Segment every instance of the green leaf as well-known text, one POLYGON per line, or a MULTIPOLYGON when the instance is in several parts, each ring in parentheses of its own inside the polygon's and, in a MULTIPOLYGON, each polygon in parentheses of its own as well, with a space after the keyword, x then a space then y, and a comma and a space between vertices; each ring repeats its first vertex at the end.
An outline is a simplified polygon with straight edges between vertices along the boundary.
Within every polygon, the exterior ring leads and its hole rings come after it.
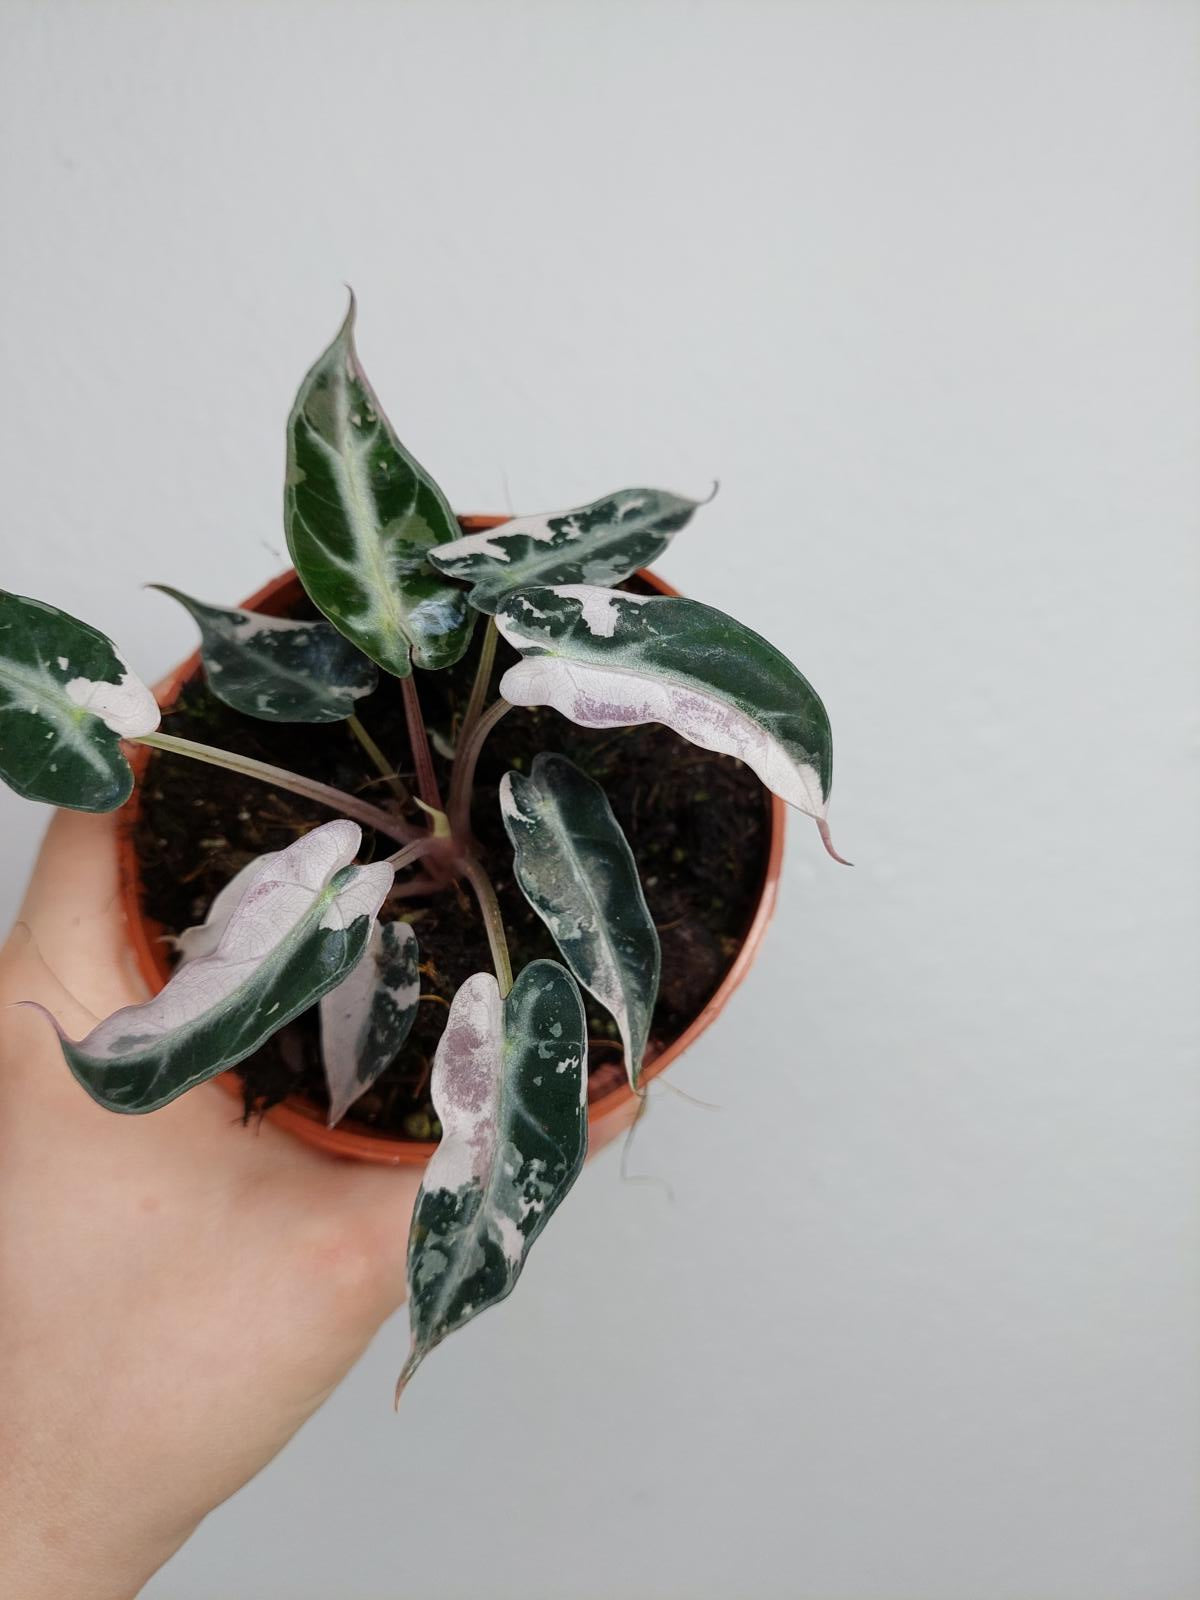
POLYGON ((394 870, 385 862, 352 867, 362 832, 355 823, 338 819, 317 828, 286 849, 260 860, 257 871, 245 875, 242 895, 214 952, 181 966, 158 995, 144 1004, 121 1008, 77 1042, 60 1035, 63 1052, 74 1075, 93 1098, 112 1111, 142 1112, 158 1109, 188 1089, 248 1057, 269 1036, 343 980, 361 958, 376 914, 391 885, 394 870))
POLYGON ((44 603, 0 590, 0 776, 24 798, 95 813, 120 807, 132 791, 132 772, 120 748, 120 740, 152 732, 160 722, 159 709, 150 690, 132 673, 110 640, 87 624, 44 603))
POLYGON ((414 1213, 408 1255, 411 1351, 399 1381, 397 1396, 425 1355, 458 1327, 510 1294, 531 1246, 583 1166, 587 1140, 585 1027, 582 1003, 573 978, 556 962, 540 960, 525 966, 506 1000, 501 1000, 495 978, 482 972, 466 980, 455 996, 433 1068, 432 1099, 443 1128, 443 1138, 425 1173, 414 1213))
POLYGON ((179 602, 192 616, 201 631, 201 652, 209 686, 218 699, 240 712, 262 720, 295 723, 327 723, 346 719, 354 713, 356 700, 374 691, 378 680, 377 667, 335 628, 325 621, 297 621, 234 608, 220 608, 202 603, 167 585, 149 585, 179 602))
POLYGON ((362 959, 346 979, 322 998, 319 1009, 322 1057, 330 1098, 328 1125, 334 1126, 352 1105, 396 1058, 416 1018, 420 994, 418 942, 410 924, 395 921, 375 925, 362 959))
POLYGON ((548 927, 563 958, 581 985, 610 1013, 618 1025, 631 1084, 637 1086, 659 982, 661 961, 658 937, 644 897, 632 851, 602 789, 563 755, 538 754, 528 776, 508 771, 499 787, 503 822, 514 849, 516 879, 527 900, 548 927))
POLYGON ((461 537, 432 551, 429 560, 445 575, 474 584, 468 597, 475 609, 493 615, 506 595, 526 586, 583 583, 604 586, 615 585, 661 556, 675 534, 688 523, 699 502, 654 489, 626 489, 567 512, 527 516, 509 521, 498 528, 461 537))
POLYGON ((832 741, 827 713, 813 687, 773 645, 734 619, 699 602, 678 597, 640 596, 588 586, 529 587, 506 599, 495 618, 500 634, 524 656, 500 681, 500 695, 517 706, 550 706, 581 726, 602 728, 661 722, 693 744, 741 759, 776 795, 816 819, 827 849, 833 854, 826 819, 832 772, 832 741))
POLYGON ((381 667, 401 678, 410 675, 412 660, 421 668, 449 667, 462 656, 470 640, 474 616, 463 592, 434 571, 427 558, 431 548, 455 538, 458 526, 440 489, 399 443, 362 370, 354 345, 355 303, 352 299, 342 329, 302 382, 289 420, 284 522, 289 549, 305 590, 334 626, 381 667))

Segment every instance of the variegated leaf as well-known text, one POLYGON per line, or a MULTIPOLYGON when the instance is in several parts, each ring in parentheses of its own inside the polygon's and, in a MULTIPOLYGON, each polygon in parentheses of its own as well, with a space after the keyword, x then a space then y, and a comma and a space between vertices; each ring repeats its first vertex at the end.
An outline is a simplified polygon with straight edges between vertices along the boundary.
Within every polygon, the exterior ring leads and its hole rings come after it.
POLYGON ((179 965, 202 958, 216 950, 233 914, 251 882, 268 873, 281 853, 276 851, 265 853, 251 860, 229 879, 214 897, 204 922, 186 929, 172 941, 179 957, 179 965))
POLYGON ((505 596, 525 586, 580 583, 613 586, 661 556, 675 534, 689 521, 699 502, 654 489, 626 489, 567 512, 520 517, 491 530, 464 536, 431 551, 430 561, 443 574, 473 584, 468 598, 476 609, 492 615, 505 596))
POLYGON ((418 941, 409 923, 396 921, 375 925, 363 957, 345 980, 322 998, 319 1008, 322 1058, 330 1097, 328 1124, 333 1127, 397 1056, 415 1020, 420 996, 418 941))
MULTIPOLYGON (((339 985, 321 998, 319 1008, 322 1057, 330 1096, 329 1125, 336 1125, 353 1103, 396 1058, 415 1020, 420 991, 417 938, 409 924, 375 922, 360 960, 339 985)), ((280 852, 269 852, 248 863, 219 890, 203 923, 185 930, 174 941, 181 966, 210 954, 218 946, 232 915, 252 882, 270 875, 280 852)))
POLYGON ((412 1348, 398 1385, 398 1394, 426 1354, 457 1328, 511 1292, 531 1246, 581 1170, 587 1143, 585 1026, 582 1003, 573 978, 554 961, 536 961, 523 968, 506 1000, 501 1000, 495 978, 482 972, 466 980, 455 997, 433 1067, 432 1096, 444 1137, 426 1171, 414 1214, 407 1257, 412 1348))
POLYGON ((470 640, 474 615, 463 593, 429 565, 429 550, 454 538, 459 528, 439 487, 399 443, 361 367, 354 344, 355 305, 353 299, 341 330, 302 382, 289 420, 285 516, 287 544, 304 587, 323 614, 368 657, 396 676, 408 677, 413 660, 421 668, 448 667, 462 656, 470 640))
POLYGON ((198 601, 167 585, 150 585, 179 602, 191 615, 201 631, 201 652, 209 686, 218 699, 242 713, 262 720, 295 723, 327 723, 346 719, 355 712, 355 702, 375 689, 378 679, 377 667, 332 625, 323 621, 297 621, 234 608, 218 608, 198 601))
POLYGON ((644 897, 633 853, 602 789, 562 755, 543 753, 536 757, 529 775, 507 772, 499 788, 503 821, 514 850, 516 879, 527 900, 548 927, 565 962, 578 980, 615 1019, 624 1049, 627 1073, 636 1088, 658 988, 661 962, 659 940, 644 897))
POLYGON ((152 732, 159 724, 159 709, 150 690, 132 673, 110 640, 93 628, 66 613, 41 602, 0 590, 0 777, 25 798, 82 811, 105 812, 122 805, 132 790, 132 772, 120 748, 120 740, 152 732))
POLYGON ((342 981, 356 965, 366 945, 374 917, 391 885, 394 870, 385 862, 352 867, 362 832, 354 822, 337 820, 318 827, 247 876, 245 889, 214 952, 181 966, 158 995, 146 1003, 122 1008, 77 1042, 60 1035, 63 1052, 74 1075, 93 1098, 109 1109, 125 1112, 149 1112, 248 1056, 270 1035, 342 981))
POLYGON ((506 599, 495 616, 501 635, 524 656, 501 679, 500 692, 511 704, 552 707, 583 727, 614 727, 660 721, 697 746, 740 758, 774 793, 816 819, 827 848, 833 854, 826 818, 832 771, 831 731, 824 705, 808 682, 774 646, 736 620, 699 602, 679 597, 641 596, 594 587, 568 586, 528 588, 506 599))

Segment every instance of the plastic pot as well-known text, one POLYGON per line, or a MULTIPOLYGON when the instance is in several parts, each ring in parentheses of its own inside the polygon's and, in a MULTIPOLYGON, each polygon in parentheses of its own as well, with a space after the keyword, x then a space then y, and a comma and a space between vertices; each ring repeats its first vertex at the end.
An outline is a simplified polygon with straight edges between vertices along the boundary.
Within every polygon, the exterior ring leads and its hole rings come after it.
MULTIPOLYGON (((762 802, 770 809, 767 858, 755 912, 738 953, 713 995, 689 1026, 658 1055, 644 1062, 643 1083, 667 1069, 716 1019, 745 976, 758 951, 777 898, 787 809, 782 801, 764 789, 762 802)), ((169 950, 161 927, 144 913, 135 835, 140 806, 140 782, 153 752, 146 746, 134 745, 127 752, 136 777, 134 794, 120 814, 117 836, 121 891, 129 938, 139 970, 152 993, 161 989, 171 974, 169 950)), ((332 1128, 326 1126, 324 1110, 301 1097, 293 1095, 264 1113, 273 1124, 336 1156, 390 1165, 424 1166, 436 1145, 380 1133, 347 1120, 332 1128)), ((589 1107, 589 1148, 593 1153, 633 1123, 639 1099, 625 1084, 594 1100, 589 1107)), ((286 616, 302 593, 295 572, 289 569, 241 603, 245 609, 286 616)), ((165 711, 172 706, 185 686, 203 671, 198 652, 187 659, 155 687, 156 699, 165 711)), ((478 515, 459 519, 465 532, 489 529, 508 520, 503 517, 478 515)), ((678 592, 651 571, 642 571, 637 576, 665 596, 678 592)), ((241 1099, 241 1082, 232 1070, 215 1081, 230 1094, 241 1099)), ((503 741, 503 724, 494 736, 503 741)))

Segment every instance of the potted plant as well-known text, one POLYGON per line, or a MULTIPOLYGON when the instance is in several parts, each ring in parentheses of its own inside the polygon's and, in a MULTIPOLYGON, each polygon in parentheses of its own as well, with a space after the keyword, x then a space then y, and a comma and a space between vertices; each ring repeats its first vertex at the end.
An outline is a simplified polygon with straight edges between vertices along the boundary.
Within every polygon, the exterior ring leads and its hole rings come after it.
POLYGON ((651 489, 624 490, 564 514, 456 521, 439 487, 396 439, 354 350, 354 300, 340 331, 303 380, 288 422, 284 526, 296 570, 232 610, 164 588, 199 625, 201 651, 154 696, 104 635, 49 605, 0 591, 0 774, 25 797, 93 812, 126 806, 123 880, 132 938, 154 995, 60 1044, 69 1069, 92 1098, 117 1113, 147 1113, 220 1073, 244 1100, 339 1153, 393 1161, 429 1158, 412 1223, 408 1263, 412 1346, 399 1384, 447 1334, 511 1291, 533 1242, 576 1178, 592 1132, 603 1137, 636 1106, 645 1084, 707 1021, 744 970, 773 901, 785 801, 814 818, 829 854, 830 729, 822 703, 801 674, 760 635, 645 573, 701 503, 651 489))

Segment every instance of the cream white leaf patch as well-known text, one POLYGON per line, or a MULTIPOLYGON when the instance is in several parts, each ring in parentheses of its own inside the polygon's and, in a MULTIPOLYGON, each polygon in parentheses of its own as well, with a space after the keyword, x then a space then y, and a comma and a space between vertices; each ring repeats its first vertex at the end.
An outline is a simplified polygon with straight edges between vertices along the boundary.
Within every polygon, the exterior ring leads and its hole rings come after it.
POLYGON ((433 1066, 432 1099, 443 1129, 442 1140, 425 1173, 413 1217, 408 1254, 409 1303, 412 1347, 398 1385, 398 1394, 426 1354, 452 1332, 511 1293, 532 1244, 578 1175, 587 1145, 585 1024, 582 1002, 574 979, 556 962, 538 960, 524 968, 504 1001, 491 974, 479 973, 465 981, 455 996, 433 1066))
POLYGON ((75 1076, 97 1102, 115 1111, 146 1112, 162 1106, 186 1090, 243 1060, 274 1032, 344 979, 358 962, 395 872, 387 862, 352 866, 362 832, 352 821, 336 820, 317 828, 271 858, 265 869, 251 874, 214 950, 180 966, 157 997, 116 1011, 78 1042, 59 1034, 63 1053, 75 1076))
POLYGON ((504 600, 494 619, 502 635, 524 658, 506 672, 500 683, 501 696, 517 706, 550 706, 581 726, 602 728, 661 722, 695 745, 743 760, 772 791, 816 820, 831 854, 826 817, 832 774, 832 740, 827 712, 814 689, 786 657, 758 634, 716 609, 682 597, 640 596, 595 587, 567 585, 524 589, 504 600))
POLYGON ((247 862, 215 895, 204 922, 184 930, 173 942, 181 965, 208 955, 216 950, 234 912, 251 883, 259 877, 269 874, 281 852, 268 852, 247 862))
POLYGON ((120 748, 120 741, 153 732, 161 717, 151 691, 129 668, 110 640, 87 624, 45 603, 0 590, 0 777, 25 798, 73 809, 102 813, 119 807, 132 791, 132 772, 120 748))
POLYGON ((536 756, 529 775, 507 772, 500 785, 502 819, 513 847, 516 879, 527 900, 545 923, 571 972, 617 1022, 630 1082, 637 1087, 659 983, 661 960, 658 936, 647 907, 633 854, 603 790, 563 755, 543 753, 536 756))
POLYGON ((375 924, 362 958, 342 983, 322 998, 319 1009, 322 1057, 330 1099, 328 1124, 333 1127, 353 1104, 395 1060, 415 1020, 420 994, 418 942, 410 924, 395 921, 375 924))
POLYGON ((441 573, 472 585, 469 598, 474 608, 492 615, 506 595, 525 586, 573 584, 614 585, 657 559, 702 503, 656 489, 624 489, 573 510, 515 518, 494 529, 464 536, 433 549, 429 559, 441 573))

